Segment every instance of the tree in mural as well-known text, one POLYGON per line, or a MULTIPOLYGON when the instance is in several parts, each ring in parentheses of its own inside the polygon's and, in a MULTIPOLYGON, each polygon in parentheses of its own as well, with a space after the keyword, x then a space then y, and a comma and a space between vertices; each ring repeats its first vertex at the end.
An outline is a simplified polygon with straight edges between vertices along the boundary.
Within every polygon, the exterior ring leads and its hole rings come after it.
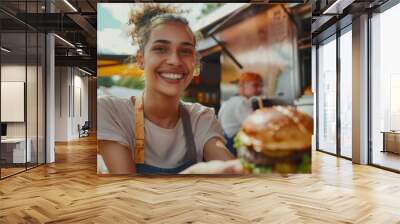
POLYGON ((201 10, 201 14, 196 18, 198 19, 202 18, 206 16, 211 13, 225 4, 226 3, 205 3, 201 10))

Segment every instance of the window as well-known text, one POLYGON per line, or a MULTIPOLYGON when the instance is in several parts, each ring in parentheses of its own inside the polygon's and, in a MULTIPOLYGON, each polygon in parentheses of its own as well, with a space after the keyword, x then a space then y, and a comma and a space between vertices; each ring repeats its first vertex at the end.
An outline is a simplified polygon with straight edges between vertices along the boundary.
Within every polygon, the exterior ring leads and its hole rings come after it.
POLYGON ((352 158, 352 36, 351 25, 349 27, 345 29, 340 37, 340 154, 345 157, 352 158))
POLYGON ((393 28, 398 26, 400 19, 400 3, 382 13, 373 15, 371 19, 371 61, 371 94, 370 105, 371 127, 372 153, 371 155, 373 164, 397 170, 400 170, 400 155, 393 152, 400 148, 400 134, 395 134, 390 131, 400 131, 400 105, 398 96, 400 95, 400 67, 399 58, 400 46, 399 42, 400 36, 400 31, 393 28))
POLYGON ((334 35, 325 43, 319 45, 318 52, 318 105, 318 142, 317 149, 332 153, 336 153, 336 40, 334 35))

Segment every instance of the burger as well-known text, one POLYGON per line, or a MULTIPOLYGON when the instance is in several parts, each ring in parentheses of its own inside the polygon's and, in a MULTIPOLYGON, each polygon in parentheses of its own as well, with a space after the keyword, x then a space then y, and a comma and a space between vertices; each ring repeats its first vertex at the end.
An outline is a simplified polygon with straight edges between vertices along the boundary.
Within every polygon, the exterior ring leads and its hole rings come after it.
POLYGON ((275 106, 257 110, 250 115, 242 124, 242 126, 235 138, 235 147, 238 151, 238 155, 246 172, 249 173, 268 173, 272 172, 287 173, 311 173, 311 141, 313 130, 313 119, 306 114, 301 112, 290 106, 275 106))

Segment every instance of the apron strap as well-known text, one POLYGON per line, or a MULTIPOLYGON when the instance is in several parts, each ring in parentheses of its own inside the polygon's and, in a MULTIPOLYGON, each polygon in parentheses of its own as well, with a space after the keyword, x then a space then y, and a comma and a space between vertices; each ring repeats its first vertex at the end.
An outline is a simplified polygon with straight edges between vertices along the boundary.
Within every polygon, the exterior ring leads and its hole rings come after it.
MULTIPOLYGON (((143 93, 138 97, 131 96, 131 100, 135 107, 135 125, 134 123, 135 131, 135 164, 145 164, 144 154, 145 146, 144 126, 144 122, 143 99, 143 93)), ((196 147, 192 130, 192 127, 190 119, 190 115, 187 109, 181 103, 179 104, 180 110, 180 114, 181 116, 185 139, 187 147, 186 156, 187 159, 193 162, 197 162, 197 156, 196 147)))
POLYGON ((132 95, 131 99, 135 106, 135 118, 134 116, 135 122, 134 126, 135 128, 135 153, 134 157, 135 161, 135 164, 143 164, 144 162, 144 152, 145 146, 144 131, 144 119, 143 104, 142 95, 138 97, 137 96, 136 103, 135 105, 135 97, 133 96, 132 95))
POLYGON ((183 126, 185 139, 187 147, 186 156, 188 160, 195 162, 197 162, 197 156, 196 147, 192 130, 191 120, 190 119, 190 115, 188 111, 183 105, 184 104, 180 103, 180 112, 182 120, 182 124, 183 126))

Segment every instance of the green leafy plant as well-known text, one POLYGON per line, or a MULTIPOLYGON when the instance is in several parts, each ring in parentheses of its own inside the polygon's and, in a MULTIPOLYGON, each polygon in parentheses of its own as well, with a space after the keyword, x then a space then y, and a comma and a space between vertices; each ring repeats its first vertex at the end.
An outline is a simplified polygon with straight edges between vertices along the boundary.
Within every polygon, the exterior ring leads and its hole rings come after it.
POLYGON ((113 86, 115 84, 111 77, 98 77, 97 79, 97 83, 99 87, 101 86, 109 88, 113 86))
POLYGON ((299 167, 298 168, 298 172, 301 173, 307 173, 311 172, 311 159, 309 155, 304 155, 302 159, 302 161, 299 167))
POLYGON ((205 3, 201 10, 201 14, 196 18, 199 19, 206 16, 211 13, 225 4, 226 3, 205 3))
POLYGON ((234 138, 234 142, 233 147, 237 150, 239 150, 241 148, 242 144, 239 137, 239 134, 237 134, 234 138))
POLYGON ((144 89, 145 85, 145 79, 142 77, 121 77, 115 84, 116 86, 120 86, 129 88, 133 89, 137 89, 141 90, 144 89))

